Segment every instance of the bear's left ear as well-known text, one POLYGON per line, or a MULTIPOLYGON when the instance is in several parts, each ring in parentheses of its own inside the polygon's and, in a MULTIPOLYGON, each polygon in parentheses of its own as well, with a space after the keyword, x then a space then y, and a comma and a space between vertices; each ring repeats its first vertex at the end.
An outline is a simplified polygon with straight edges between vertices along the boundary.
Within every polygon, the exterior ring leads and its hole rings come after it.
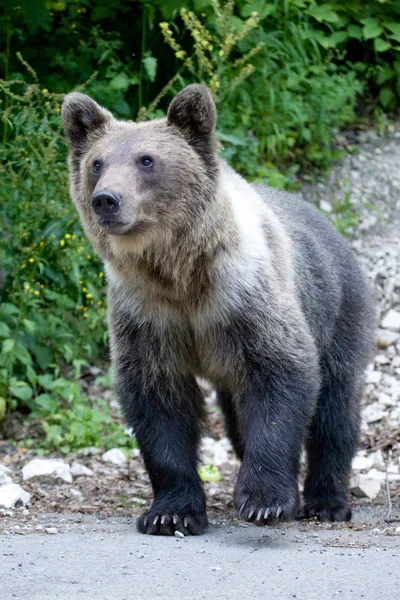
POLYGON ((188 142, 207 162, 217 150, 217 143, 215 135, 216 116, 216 108, 211 94, 209 90, 205 85, 197 84, 192 84, 183 89, 173 100, 169 108, 167 119, 168 125, 174 125, 180 129, 188 142))
POLYGON ((111 113, 101 107, 93 100, 89 96, 76 92, 65 95, 62 107, 62 117, 65 135, 72 151, 78 154, 85 150, 86 144, 89 134, 104 128, 106 124, 112 121, 113 117, 111 113))

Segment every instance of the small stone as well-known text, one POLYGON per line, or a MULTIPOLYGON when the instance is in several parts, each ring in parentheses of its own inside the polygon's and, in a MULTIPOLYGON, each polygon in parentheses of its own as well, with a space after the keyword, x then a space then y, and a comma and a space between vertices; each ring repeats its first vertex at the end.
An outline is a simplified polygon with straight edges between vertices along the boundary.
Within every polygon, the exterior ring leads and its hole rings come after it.
POLYGON ((2 464, 0 464, 0 473, 10 474, 13 471, 10 468, 2 464))
POLYGON ((385 464, 382 451, 379 449, 369 454, 368 457, 372 462, 372 466, 375 467, 380 467, 384 468, 385 464))
POLYGON ((395 531, 397 535, 400 535, 400 527, 396 527, 395 531))
POLYGON ((369 458, 367 457, 357 456, 353 459, 352 464, 352 469, 357 471, 366 470, 370 469, 373 465, 373 461, 369 458))
POLYGON ((380 365, 385 365, 390 363, 390 361, 389 357, 383 354, 378 354, 380 355, 376 355, 374 360, 375 364, 380 365))
POLYGON ((177 530, 174 533, 174 535, 175 537, 180 539, 185 537, 183 533, 177 530))
POLYGON ((68 491, 70 491, 70 495, 74 497, 82 497, 82 492, 77 489, 72 488, 68 491))
POLYGON ((49 527, 45 529, 45 533, 47 534, 54 535, 58 533, 58 531, 56 527, 49 527))
POLYGON ((0 506, 8 509, 12 508, 17 505, 25 505, 29 503, 31 496, 31 494, 25 491, 19 484, 10 483, 0 487, 0 506))
POLYGON ((0 486, 12 483, 12 479, 4 472, 0 471, 0 486))
POLYGON ((398 401, 394 398, 385 393, 381 393, 378 398, 378 402, 387 408, 396 406, 398 401))
POLYGON ((33 459, 24 466, 22 470, 22 475, 24 481, 34 478, 37 478, 47 482, 54 482, 59 479, 70 484, 72 481, 72 477, 69 465, 57 459, 33 459))
POLYGON ((382 407, 378 403, 374 403, 365 407, 362 411, 362 416, 364 420, 368 423, 373 423, 381 420, 385 413, 382 407))
POLYGON ((382 375, 383 374, 379 371, 373 370, 369 372, 368 372, 365 379, 365 383, 370 384, 377 384, 381 381, 382 375))
POLYGON ((135 448, 133 449, 132 449, 131 453, 131 457, 134 458, 138 458, 140 455, 140 450, 139 448, 135 448))
POLYGON ((93 476, 94 474, 93 470, 78 462, 75 461, 71 464, 70 471, 73 476, 93 476))
POLYGON ((118 448, 113 448, 102 455, 102 459, 106 462, 109 462, 115 465, 121 465, 126 463, 127 459, 124 453, 118 448))
POLYGON ((321 200, 319 204, 321 210, 325 211, 323 212, 331 213, 333 209, 331 204, 327 201, 325 200, 321 200))
POLYGON ((382 321, 381 323, 381 327, 385 329, 391 329, 389 330, 400 332, 400 312, 397 311, 391 308, 382 321))
POLYGON ((357 497, 367 497, 373 499, 377 497, 381 489, 381 481, 371 477, 367 474, 359 474, 351 478, 350 485, 351 493, 357 497))
POLYGON ((399 338, 398 334, 392 331, 382 329, 378 329, 376 340, 376 346, 381 349, 386 349, 390 346, 396 343, 399 338))

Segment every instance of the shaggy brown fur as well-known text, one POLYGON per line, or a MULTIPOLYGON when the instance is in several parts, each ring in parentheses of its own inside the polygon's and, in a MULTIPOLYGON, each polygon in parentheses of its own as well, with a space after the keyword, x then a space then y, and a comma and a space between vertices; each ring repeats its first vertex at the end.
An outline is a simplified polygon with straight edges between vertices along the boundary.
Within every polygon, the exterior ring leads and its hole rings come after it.
POLYGON ((352 515, 346 499, 347 482, 357 441, 359 402, 363 372, 369 356, 374 318, 369 291, 349 248, 315 210, 295 197, 247 183, 218 158, 215 134, 216 111, 208 89, 194 84, 181 92, 172 102, 166 119, 143 123, 120 122, 85 95, 74 93, 67 96, 62 107, 65 131, 70 147, 71 194, 89 238, 106 263, 109 285, 109 327, 117 393, 129 424, 134 428, 154 489, 155 501, 138 522, 139 530, 148 533, 199 533, 207 524, 204 493, 197 472, 198 449, 204 415, 203 401, 194 376, 203 375, 215 384, 231 440, 242 463, 235 491, 235 503, 241 517, 261 523, 294 516, 299 500, 297 480, 302 443, 307 445, 309 465, 302 516, 318 515, 321 519, 346 520, 352 515))

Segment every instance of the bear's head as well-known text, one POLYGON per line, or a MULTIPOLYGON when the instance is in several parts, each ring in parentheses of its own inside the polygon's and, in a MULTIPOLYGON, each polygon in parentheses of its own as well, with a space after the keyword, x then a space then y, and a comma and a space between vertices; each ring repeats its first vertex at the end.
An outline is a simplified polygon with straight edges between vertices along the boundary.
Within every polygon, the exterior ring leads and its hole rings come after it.
POLYGON ((218 185, 219 165, 215 133, 216 113, 214 102, 207 87, 195 84, 187 87, 175 97, 169 108, 167 118, 140 123, 120 121, 86 95, 79 93, 68 94, 63 101, 62 114, 65 134, 70 150, 69 161, 72 198, 76 204, 86 231, 96 249, 107 259, 111 248, 142 246, 157 238, 168 237, 177 238, 203 218, 215 198, 218 185))

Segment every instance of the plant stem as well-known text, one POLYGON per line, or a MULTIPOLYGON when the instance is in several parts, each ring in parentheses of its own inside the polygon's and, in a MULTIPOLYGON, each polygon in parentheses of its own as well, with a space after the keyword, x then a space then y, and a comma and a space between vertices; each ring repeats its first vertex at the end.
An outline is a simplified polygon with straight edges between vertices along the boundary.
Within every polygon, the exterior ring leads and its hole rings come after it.
POLYGON ((143 3, 142 22, 142 33, 141 48, 140 67, 140 71, 138 91, 138 97, 139 111, 143 105, 143 61, 146 50, 147 21, 147 5, 143 3))

